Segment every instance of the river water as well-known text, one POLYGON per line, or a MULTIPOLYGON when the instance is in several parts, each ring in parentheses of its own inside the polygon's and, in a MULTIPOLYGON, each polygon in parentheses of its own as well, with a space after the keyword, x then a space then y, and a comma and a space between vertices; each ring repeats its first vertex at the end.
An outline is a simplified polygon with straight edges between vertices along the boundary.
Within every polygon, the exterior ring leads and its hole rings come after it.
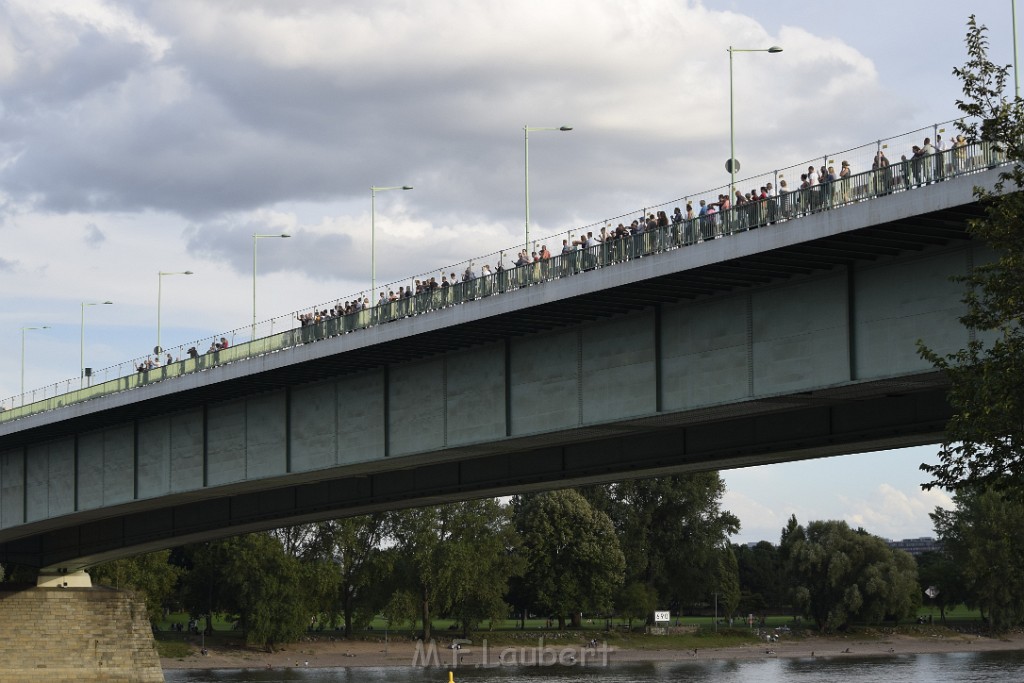
MULTIPOLYGON (((1024 680, 1024 651, 902 655, 888 657, 854 657, 746 660, 721 660, 645 663, 612 663, 607 666, 504 666, 480 669, 465 666, 454 670, 456 683, 646 683, 652 682, 777 683, 1019 683, 1024 680)), ((165 676, 167 683, 269 683, 300 682, 323 683, 447 683, 448 669, 400 667, 356 667, 327 669, 300 668, 271 670, 238 669, 210 671, 196 670, 166 671, 165 676)))

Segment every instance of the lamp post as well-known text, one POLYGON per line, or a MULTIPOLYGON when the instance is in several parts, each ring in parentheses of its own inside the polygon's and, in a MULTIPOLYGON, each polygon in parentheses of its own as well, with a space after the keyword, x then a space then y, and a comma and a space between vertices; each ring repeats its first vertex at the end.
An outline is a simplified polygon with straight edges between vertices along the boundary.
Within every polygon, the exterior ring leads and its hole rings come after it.
POLYGON ((280 234, 253 234, 253 272, 252 295, 252 326, 251 337, 254 341, 256 337, 256 323, 257 319, 256 296, 257 290, 256 286, 257 278, 257 244, 259 239, 266 238, 290 238, 291 234, 282 233, 280 234))
POLYGON ((734 199, 735 193, 735 176, 738 165, 735 158, 734 135, 734 108, 733 85, 733 52, 767 52, 773 54, 782 52, 783 48, 776 46, 758 49, 738 49, 731 46, 727 50, 729 53, 729 78, 730 110, 730 158, 727 164, 731 173, 729 200, 731 204, 734 199))
POLYGON ((165 272, 158 272, 158 295, 157 318, 157 326, 156 345, 153 352, 158 354, 162 352, 161 339, 161 312, 162 290, 162 277, 169 275, 194 275, 193 271, 165 272))
POLYGON ((371 186, 371 285, 370 294, 371 306, 375 306, 377 302, 375 288, 375 196, 378 191, 399 190, 410 190, 415 189, 411 186, 405 185, 403 186, 371 186))
POLYGON ((25 373, 25 352, 26 346, 25 335, 26 331, 33 330, 49 329, 49 326, 30 326, 21 328, 21 397, 22 405, 24 405, 25 383, 24 377, 25 373))
POLYGON ((1020 87, 1018 71, 1018 51, 1017 42, 1016 19, 1016 0, 1011 0, 1011 9, 1012 31, 1013 40, 1014 64, 1015 92, 1015 99, 1020 99, 1020 87))
POLYGON ((530 212, 529 189, 529 133, 535 131, 554 131, 567 132, 573 130, 572 126, 550 127, 536 127, 524 126, 524 157, 525 185, 525 247, 528 253, 530 251, 529 242, 530 212))
POLYGON ((80 388, 84 387, 85 372, 84 359, 84 339, 85 311, 86 307, 100 305, 112 305, 113 301, 105 301, 101 302, 81 302, 81 314, 80 337, 80 388))

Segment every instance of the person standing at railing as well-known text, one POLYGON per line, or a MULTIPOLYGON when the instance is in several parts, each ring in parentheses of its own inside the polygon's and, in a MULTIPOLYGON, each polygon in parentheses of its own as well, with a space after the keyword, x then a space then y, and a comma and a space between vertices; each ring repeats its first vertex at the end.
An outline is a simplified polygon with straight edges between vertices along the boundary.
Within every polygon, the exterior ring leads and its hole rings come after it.
POLYGON ((889 161, 885 156, 883 151, 879 150, 875 156, 872 165, 873 174, 872 175, 872 181, 871 194, 885 195, 890 192, 891 177, 889 170, 889 161))
POLYGON ((964 135, 957 135, 953 144, 953 159, 956 172, 961 173, 966 170, 967 163, 967 143, 964 135))
POLYGON ((539 255, 541 262, 541 276, 544 281, 551 279, 551 253, 546 245, 542 245, 539 255))
POLYGON ((481 269, 480 276, 480 285, 479 289, 482 296, 489 296, 492 290, 493 274, 489 264, 484 264, 481 269))
POLYGON ((936 153, 936 149, 932 144, 930 138, 926 137, 920 150, 920 155, 922 162, 923 173, 921 182, 926 183, 933 182, 936 178, 936 164, 939 158, 936 153))
POLYGON ((715 238, 731 233, 735 228, 736 219, 734 214, 733 207, 732 198, 726 194, 719 195, 719 200, 717 208, 718 216, 716 220, 715 238))
POLYGON ((777 198, 781 212, 782 218, 785 220, 792 217, 793 209, 792 205, 793 197, 788 188, 787 181, 783 179, 780 181, 777 198))
POLYGON ((680 207, 675 207, 671 218, 672 226, 672 244, 677 247, 682 246, 683 242, 682 237, 682 232, 683 216, 680 207))
POLYGON ((572 263, 572 253, 574 249, 568 239, 563 239, 560 254, 560 276, 565 277, 571 275, 572 263))
POLYGON ((841 162, 841 169, 839 174, 841 189, 841 196, 843 204, 851 202, 851 179, 852 171, 849 162, 845 160, 841 162))

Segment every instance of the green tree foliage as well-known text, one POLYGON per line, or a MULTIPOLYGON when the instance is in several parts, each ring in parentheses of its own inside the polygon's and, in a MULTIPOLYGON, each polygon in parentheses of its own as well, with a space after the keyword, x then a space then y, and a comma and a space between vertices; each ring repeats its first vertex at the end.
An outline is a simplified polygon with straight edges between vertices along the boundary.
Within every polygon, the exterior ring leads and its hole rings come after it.
POLYGON ((891 550, 883 539, 868 534, 862 530, 853 530, 843 521, 817 521, 809 523, 805 529, 788 529, 783 539, 788 559, 787 572, 795 587, 796 602, 820 629, 827 631, 844 630, 853 622, 879 623, 887 618, 902 619, 914 613, 919 603, 916 563, 908 553, 891 550))
POLYGON ((312 524, 300 555, 304 561, 320 568, 316 575, 321 577, 319 606, 329 622, 337 615, 343 620, 345 638, 352 638, 355 626, 365 627, 388 598, 383 591, 373 590, 392 572, 394 555, 383 551, 381 545, 388 532, 385 514, 379 513, 312 524))
POLYGON ((736 555, 738 566, 739 582, 744 591, 741 607, 741 612, 764 614, 767 610, 780 611, 787 603, 783 563, 779 548, 767 541, 761 541, 751 548, 746 545, 734 545, 733 549, 736 555))
POLYGON ((964 598, 969 606, 980 608, 992 629, 1001 630, 1021 624, 1024 617, 1024 503, 994 490, 961 490, 955 496, 955 508, 951 510, 936 509, 931 516, 945 552, 960 571, 963 583, 964 598))
POLYGON ((574 490, 559 490, 518 498, 516 524, 522 538, 522 552, 526 562, 524 584, 534 608, 544 613, 557 616, 560 628, 564 628, 566 616, 577 617, 580 612, 607 613, 612 607, 614 595, 624 580, 625 560, 611 521, 605 513, 594 510, 584 497, 574 490))
POLYGON ((509 512, 494 499, 482 499, 439 506, 400 511, 391 514, 390 521, 397 571, 401 574, 400 584, 417 597, 426 640, 431 637, 431 619, 435 613, 448 613, 460 620, 465 634, 483 619, 504 618, 508 610, 504 597, 510 577, 519 571, 519 560, 509 551, 516 543, 509 512))
POLYGON ((613 523, 623 552, 630 560, 627 570, 627 583, 642 582, 654 588, 663 606, 678 610, 684 605, 709 604, 715 592, 730 595, 729 603, 734 607, 739 598, 736 574, 726 569, 733 566, 735 558, 729 559, 728 536, 738 532, 740 524, 734 515, 720 508, 726 486, 716 471, 629 481, 587 488, 582 492, 595 509, 607 514, 613 523))
POLYGON ((270 533, 253 533, 191 547, 186 553, 192 567, 187 575, 185 595, 186 605, 194 616, 206 615, 208 628, 212 612, 223 612, 236 616, 249 644, 272 649, 275 644, 297 640, 304 632, 314 612, 307 589, 309 576, 306 567, 295 557, 286 552, 279 538, 270 533))
POLYGON ((1003 173, 993 192, 977 187, 974 194, 984 208, 984 217, 969 222, 969 234, 994 248, 996 259, 978 266, 962 280, 967 285, 966 310, 960 321, 972 334, 967 347, 945 357, 920 344, 920 353, 950 379, 949 400, 955 414, 949 421, 937 464, 921 466, 933 479, 925 487, 940 486, 954 491, 963 486, 994 486, 1007 491, 1024 492, 1024 332, 1021 325, 1024 306, 1024 192, 1024 102, 1006 97, 1009 66, 997 66, 988 59, 987 30, 971 16, 966 39, 968 62, 953 73, 963 81, 964 98, 956 103, 967 118, 957 126, 971 140, 984 140, 1013 164, 1003 173))
POLYGON ((619 617, 627 619, 627 624, 630 629, 634 620, 647 621, 658 607, 658 596, 656 590, 648 584, 638 581, 634 581, 624 586, 618 593, 615 600, 616 613, 619 617))
POLYGON ((727 544, 718 548, 714 552, 710 575, 714 587, 712 600, 717 601, 716 613, 722 616, 730 616, 735 613, 741 598, 741 592, 739 580, 738 561, 732 547, 727 544))
POLYGON ((155 622, 162 618, 164 608, 172 597, 181 569, 168 563, 170 551, 165 550, 100 564, 90 569, 89 573, 94 584, 111 586, 118 589, 131 590, 141 595, 145 600, 150 621, 155 622))

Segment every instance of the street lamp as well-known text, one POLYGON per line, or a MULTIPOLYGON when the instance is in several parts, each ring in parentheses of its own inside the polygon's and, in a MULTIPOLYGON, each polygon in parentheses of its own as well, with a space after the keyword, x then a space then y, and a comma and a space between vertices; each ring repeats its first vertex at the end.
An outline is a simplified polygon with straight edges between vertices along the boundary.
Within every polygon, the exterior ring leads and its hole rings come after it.
POLYGON ((25 350, 26 346, 25 339, 25 335, 26 331, 33 330, 49 329, 49 326, 30 326, 30 327, 21 327, 21 385, 22 405, 24 404, 25 384, 24 378, 25 370, 25 350))
POLYGON ((376 305, 375 278, 375 196, 378 191, 397 190, 410 190, 415 189, 411 186, 406 185, 404 186, 371 186, 371 286, 370 293, 371 305, 376 305))
POLYGON ((1016 19, 1016 0, 1012 0, 1011 5, 1012 34, 1013 36, 1014 68, 1013 68, 1015 80, 1015 99, 1020 99, 1020 87, 1018 71, 1018 49, 1017 42, 1016 19))
POLYGON ((735 195, 735 175, 739 165, 735 158, 734 137, 734 108, 733 85, 733 52, 767 52, 773 54, 782 52, 783 48, 776 46, 759 49, 738 49, 731 46, 727 50, 729 53, 729 81, 730 103, 730 158, 727 163, 731 176, 729 198, 730 204, 734 201, 735 195))
POLYGON ((528 253, 530 251, 529 242, 530 207, 529 194, 529 133, 535 131, 556 131, 565 132, 573 130, 572 126, 550 127, 536 127, 524 126, 524 158, 525 180, 525 247, 528 253))
POLYGON ((252 309, 252 329, 251 336, 254 341, 256 337, 256 322, 257 318, 256 297, 257 251, 257 244, 259 239, 266 238, 290 238, 290 234, 283 233, 281 234, 253 234, 253 283, 252 290, 253 294, 252 309))
POLYGON ((156 345, 154 349, 154 353, 158 354, 162 352, 161 339, 161 311, 162 289, 162 277, 169 275, 194 275, 193 271, 165 272, 162 271, 158 273, 158 296, 157 319, 157 328, 156 345))
POLYGON ((80 337, 80 388, 84 388, 85 371, 84 360, 84 339, 85 311, 86 307, 100 305, 112 305, 113 301, 105 301, 101 302, 81 302, 81 314, 80 337))

